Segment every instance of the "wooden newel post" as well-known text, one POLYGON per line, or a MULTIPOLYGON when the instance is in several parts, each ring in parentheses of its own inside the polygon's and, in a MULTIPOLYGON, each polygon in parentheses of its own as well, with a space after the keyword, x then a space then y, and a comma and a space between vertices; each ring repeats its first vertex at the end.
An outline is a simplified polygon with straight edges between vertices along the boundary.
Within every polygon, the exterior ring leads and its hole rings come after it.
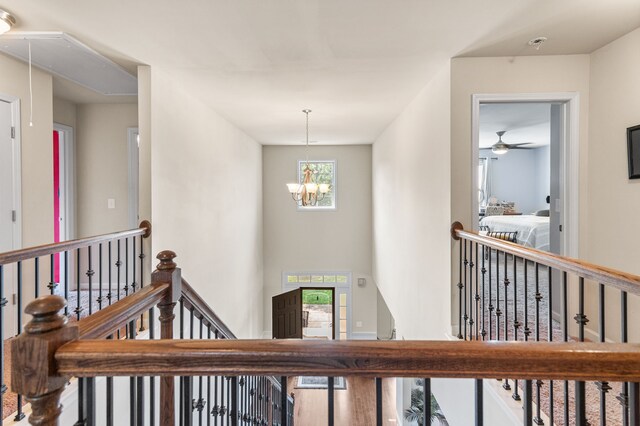
POLYGON ((31 403, 32 412, 29 418, 30 425, 47 426, 56 426, 62 410, 60 403, 60 397, 70 377, 61 376, 57 374, 54 356, 58 348, 66 343, 78 339, 78 327, 67 325, 67 318, 59 313, 66 305, 65 299, 59 296, 49 295, 36 299, 27 305, 25 312, 33 316, 32 320, 24 327, 24 332, 12 342, 11 352, 12 357, 11 387, 13 392, 24 395, 27 401, 31 403))
MULTIPOLYGON (((181 272, 173 260, 177 255, 171 251, 162 251, 156 256, 160 261, 152 275, 152 282, 160 282, 169 283, 170 287, 163 301, 157 305, 160 312, 159 320, 160 322, 160 335, 161 339, 173 339, 173 321, 175 317, 174 308, 181 295, 181 272)), ((160 377, 160 413, 161 425, 166 426, 175 426, 175 412, 174 408, 175 392, 175 382, 174 377, 160 377)))

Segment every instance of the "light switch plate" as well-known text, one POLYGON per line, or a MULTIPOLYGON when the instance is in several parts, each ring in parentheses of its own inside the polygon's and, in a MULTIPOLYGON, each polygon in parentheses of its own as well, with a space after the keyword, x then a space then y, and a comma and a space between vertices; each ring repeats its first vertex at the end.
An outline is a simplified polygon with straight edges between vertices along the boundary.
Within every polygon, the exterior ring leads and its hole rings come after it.
POLYGON ((111 198, 107 200, 108 208, 109 209, 115 209, 116 207, 115 199, 111 198))
POLYGON ((356 327, 361 328, 363 326, 363 322, 361 321, 356 321, 356 327))

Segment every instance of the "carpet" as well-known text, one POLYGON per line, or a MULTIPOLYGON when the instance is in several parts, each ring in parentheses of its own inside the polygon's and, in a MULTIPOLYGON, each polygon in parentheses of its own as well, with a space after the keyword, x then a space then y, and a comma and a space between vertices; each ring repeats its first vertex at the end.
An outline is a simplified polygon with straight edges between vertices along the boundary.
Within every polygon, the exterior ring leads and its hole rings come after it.
MULTIPOLYGON (((328 389, 328 378, 319 376, 299 376, 295 388, 300 389, 328 389)), ((334 377, 334 390, 346 390, 346 381, 344 377, 334 377)))

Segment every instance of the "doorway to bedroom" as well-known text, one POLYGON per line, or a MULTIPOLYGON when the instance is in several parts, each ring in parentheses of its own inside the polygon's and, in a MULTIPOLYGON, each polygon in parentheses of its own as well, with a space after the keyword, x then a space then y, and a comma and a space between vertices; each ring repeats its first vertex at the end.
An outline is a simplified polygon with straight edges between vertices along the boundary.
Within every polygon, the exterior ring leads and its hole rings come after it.
MULTIPOLYGON (((472 186, 475 190, 472 196, 472 207, 478 216, 474 224, 479 231, 535 249, 572 257, 578 257, 578 95, 574 93, 542 94, 473 95, 472 103, 472 149, 473 155, 472 186)), ((561 297, 559 286, 553 286, 552 294, 542 295, 545 300, 552 301, 551 311, 554 320, 559 319, 561 297)), ((551 282, 561 282, 555 270, 550 277, 545 270, 538 278, 542 289, 551 282)), ((523 270, 522 259, 511 259, 509 264, 521 263, 520 267, 504 273, 511 282, 524 277, 514 277, 517 269, 521 275, 523 270)), ((507 264, 507 260, 494 253, 488 257, 494 268, 507 264)), ((520 300, 535 300, 535 294, 530 294, 520 300)))
POLYGON ((474 193, 472 199, 477 218, 477 230, 529 247, 558 254, 575 256, 577 244, 574 226, 577 222, 577 151, 577 140, 572 133, 577 124, 577 117, 575 113, 576 97, 570 94, 546 95, 474 95, 473 138, 474 168, 472 172, 474 193))

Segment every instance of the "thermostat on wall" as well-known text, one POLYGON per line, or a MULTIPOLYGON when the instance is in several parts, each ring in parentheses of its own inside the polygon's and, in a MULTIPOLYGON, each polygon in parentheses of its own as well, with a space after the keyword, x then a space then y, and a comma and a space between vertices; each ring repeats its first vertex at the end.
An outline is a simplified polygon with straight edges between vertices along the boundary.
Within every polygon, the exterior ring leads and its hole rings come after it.
POLYGON ((364 278, 358 278, 358 286, 360 287, 364 287, 366 284, 366 279, 364 278))

